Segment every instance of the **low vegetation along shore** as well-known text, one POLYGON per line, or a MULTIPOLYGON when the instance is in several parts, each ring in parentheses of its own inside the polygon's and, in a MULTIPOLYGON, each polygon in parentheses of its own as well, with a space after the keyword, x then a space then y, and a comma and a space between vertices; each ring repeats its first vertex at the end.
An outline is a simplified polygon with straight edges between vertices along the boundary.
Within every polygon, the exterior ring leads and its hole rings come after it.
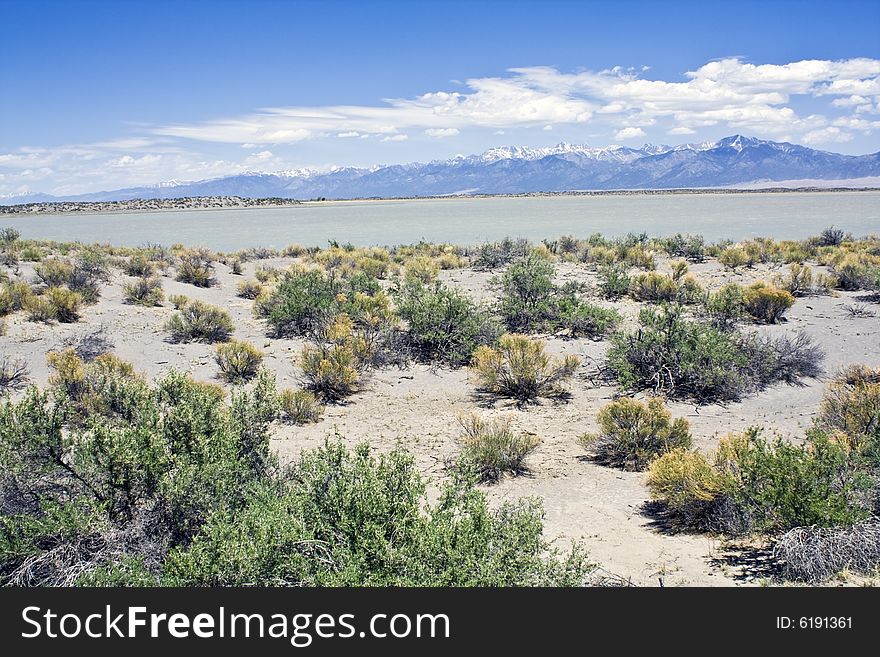
POLYGON ((473 246, 422 243, 384 248, 326 247, 217 253, 182 245, 131 248, 28 240, 12 229, 0 230, 0 581, 8 585, 703 585, 875 582, 880 561, 880 237, 854 237, 831 227, 810 240, 706 243, 700 236, 561 237, 537 244, 513 239, 473 246))
POLYGON ((116 201, 51 201, 9 205, 0 205, 0 214, 23 215, 132 212, 171 210, 217 209, 231 209, 255 207, 272 207, 297 205, 301 202, 292 199, 280 198, 250 198, 235 196, 201 196, 164 199, 135 199, 116 201))

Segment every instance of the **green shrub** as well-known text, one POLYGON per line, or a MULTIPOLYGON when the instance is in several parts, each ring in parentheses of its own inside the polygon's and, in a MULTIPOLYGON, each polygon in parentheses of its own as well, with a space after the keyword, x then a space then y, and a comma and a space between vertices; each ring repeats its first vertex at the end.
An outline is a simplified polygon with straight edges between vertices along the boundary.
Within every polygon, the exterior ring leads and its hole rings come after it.
POLYGON ((215 346, 215 359, 220 369, 221 376, 229 383, 241 383, 249 380, 256 376, 263 359, 263 352, 247 342, 236 340, 232 340, 215 346))
POLYGON ((194 299, 185 306, 168 320, 165 327, 170 333, 170 337, 173 342, 205 342, 210 343, 227 341, 234 330, 234 325, 231 317, 228 312, 220 308, 206 304, 194 299))
POLYGON ((778 288, 786 291, 794 297, 805 296, 814 293, 813 277, 812 270, 807 266, 798 263, 794 263, 790 265, 788 277, 777 276, 774 280, 774 285, 778 288))
POLYGON ((536 449, 540 441, 536 435, 516 432, 512 429, 510 420, 484 420, 476 414, 459 417, 459 421, 464 431, 462 451, 459 457, 459 465, 476 471, 480 482, 494 482, 499 480, 504 473, 518 475, 527 472, 524 462, 525 458, 536 449))
POLYGON ((804 336, 791 337, 783 336, 773 339, 742 335, 735 331, 724 331, 710 324, 686 319, 681 306, 646 307, 640 314, 640 327, 635 331, 616 334, 607 355, 607 366, 622 388, 630 390, 643 390, 693 398, 700 402, 737 399, 777 381, 795 383, 802 377, 819 375, 822 352, 804 336))
POLYGON ((552 281, 554 268, 552 264, 534 254, 530 254, 524 258, 512 262, 496 283, 500 290, 499 312, 508 328, 513 331, 535 331, 544 329, 552 320, 555 314, 554 296, 556 289, 552 281))
POLYGON ((757 428, 723 439, 711 465, 702 457, 679 450, 660 457, 651 464, 648 483, 655 498, 666 503, 672 517, 683 524, 730 534, 779 533, 800 526, 847 526, 870 516, 870 493, 873 483, 847 449, 820 432, 808 433, 806 445, 796 445, 779 438, 767 440, 757 428))
POLYGON ((280 406, 283 420, 298 425, 303 425, 320 421, 325 408, 312 391, 300 389, 284 389, 280 395, 280 406))
POLYGON ((404 268, 404 277, 405 281, 419 283, 426 285, 431 284, 436 281, 439 274, 440 268, 433 258, 424 256, 420 256, 412 259, 407 262, 404 268))
POLYGON ((242 298, 254 300, 258 298, 263 291, 263 286, 259 281, 253 280, 249 280, 247 281, 243 281, 237 284, 237 296, 242 298))
POLYGON ((848 253, 844 252, 841 258, 833 262, 831 268, 840 288, 844 290, 869 290, 876 291, 880 290, 880 256, 863 253, 848 253))
POLYGON ((777 323, 788 309, 794 304, 795 299, 789 292, 774 287, 762 282, 757 282, 743 290, 743 305, 746 312, 758 321, 765 323, 777 323))
POLYGON ((328 275, 318 270, 292 270, 287 272, 272 292, 257 304, 257 312, 266 318, 275 336, 319 335, 337 315, 344 313, 357 322, 363 318, 366 297, 376 298, 381 295, 378 281, 360 273, 348 279, 328 275))
POLYGON ((473 262, 474 267, 478 269, 493 269, 501 267, 519 258, 523 258, 530 252, 531 246, 528 240, 520 238, 515 240, 506 237, 499 242, 488 242, 481 245, 476 251, 473 262))
POLYGON ((720 328, 730 328, 735 322, 743 317, 745 313, 743 298, 743 288, 735 283, 727 283, 716 292, 709 294, 706 300, 706 312, 720 328))
POLYGON ((482 345, 475 351, 471 368, 476 379, 478 388, 490 394, 513 398, 521 405, 541 397, 558 397, 566 394, 563 385, 573 374, 580 363, 576 356, 567 356, 560 360, 546 355, 543 341, 531 340, 525 335, 506 334, 500 337, 497 348, 482 345))
POLYGON ((643 471, 653 459, 675 449, 688 449, 693 445, 688 422, 683 418, 673 419, 659 398, 651 398, 646 403, 630 398, 622 398, 605 405, 596 416, 601 430, 595 435, 584 435, 580 442, 591 451, 600 463, 629 470, 643 471))
POLYGON ((631 285, 631 279, 627 274, 626 266, 618 265, 611 265, 599 268, 599 289, 602 296, 611 299, 619 299, 628 293, 631 285))
POLYGON ((579 299, 573 296, 563 296, 557 300, 553 324, 555 329, 568 331, 572 337, 586 337, 597 339, 604 337, 622 321, 620 314, 615 310, 602 307, 579 299))
POLYGON ((82 296, 78 293, 66 288, 60 287, 51 287, 43 294, 43 300, 49 304, 52 308, 51 317, 62 323, 70 323, 75 322, 79 319, 82 300, 82 296))
POLYGON ((164 299, 164 293, 162 289, 161 280, 157 277, 144 277, 124 284, 123 289, 124 298, 130 303, 145 306, 159 306, 164 299))
POLYGON ((215 282, 213 275, 214 271, 212 254, 208 251, 204 249, 198 249, 194 250, 186 250, 179 255, 176 280, 199 287, 211 287, 215 282))
POLYGON ((463 292, 443 286, 438 283, 428 286, 411 282, 394 289, 393 294, 398 314, 407 324, 407 338, 418 359, 429 362, 440 362, 455 368, 468 364, 478 346, 494 344, 501 333, 501 328, 488 312, 477 305, 463 292))

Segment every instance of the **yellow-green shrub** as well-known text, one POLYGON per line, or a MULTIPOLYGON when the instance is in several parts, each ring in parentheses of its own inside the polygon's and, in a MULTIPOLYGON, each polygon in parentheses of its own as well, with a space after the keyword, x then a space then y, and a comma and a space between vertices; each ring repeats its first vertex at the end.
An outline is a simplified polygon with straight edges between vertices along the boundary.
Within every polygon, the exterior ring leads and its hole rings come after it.
POLYGON ((263 285, 257 280, 240 281, 237 285, 237 296, 247 299, 257 299, 263 291, 263 285))
POLYGON ((796 301, 791 293, 759 281, 746 288, 743 292, 743 304, 746 312, 757 320, 764 323, 777 323, 783 315, 796 301))
POLYGON ((324 406, 312 391, 300 389, 284 389, 280 395, 280 406, 283 419, 288 422, 299 425, 319 422, 324 411, 324 406))
POLYGON ((529 339, 526 335, 506 334, 499 337, 497 349, 483 344, 474 353, 471 370, 477 381, 477 386, 482 390, 492 394, 515 399, 521 404, 543 397, 561 396, 565 394, 564 384, 573 374, 580 362, 578 358, 571 355, 558 359, 546 354, 543 341, 529 339))
POLYGON ((688 421, 683 418, 673 419, 660 398, 651 398, 645 403, 632 398, 622 398, 605 405, 597 415, 600 430, 597 435, 586 435, 581 437, 581 444, 592 451, 597 461, 604 464, 631 470, 643 470, 655 458, 672 450, 681 448, 688 449, 692 444, 688 421))
POLYGON ((459 421, 464 431, 462 450, 459 459, 459 464, 475 470, 481 481, 498 481, 505 472, 517 475, 527 471, 524 465, 524 460, 540 443, 539 438, 532 434, 513 431, 510 419, 485 420, 474 414, 459 417, 459 421))
POLYGON ((215 352, 215 359, 220 369, 221 375, 228 383, 239 383, 250 380, 257 374, 263 358, 263 352, 245 341, 231 340, 231 341, 217 345, 215 352))
POLYGON ((853 365, 844 369, 829 383, 821 404, 817 424, 820 428, 842 436, 850 446, 860 450, 867 446, 880 450, 880 367, 873 369, 864 365, 853 365))
POLYGON ((63 287, 51 287, 43 294, 43 299, 51 305, 52 309, 52 317, 58 321, 64 323, 69 323, 76 322, 80 317, 79 313, 82 303, 82 296, 78 293, 63 287))

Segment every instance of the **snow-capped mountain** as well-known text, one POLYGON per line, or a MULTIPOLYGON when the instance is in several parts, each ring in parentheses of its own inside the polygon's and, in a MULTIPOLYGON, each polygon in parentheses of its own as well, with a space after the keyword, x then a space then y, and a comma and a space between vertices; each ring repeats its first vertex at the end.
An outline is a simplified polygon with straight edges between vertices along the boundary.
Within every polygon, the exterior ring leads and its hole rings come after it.
POLYGON ((563 143, 544 148, 509 146, 494 148, 480 154, 424 163, 383 165, 366 168, 341 167, 323 171, 296 169, 271 173, 255 172, 195 182, 170 181, 153 186, 124 189, 54 199, 45 195, 0 198, 0 205, 51 200, 97 201, 204 196, 237 196, 253 198, 334 199, 374 197, 403 197, 466 194, 492 194, 587 190, 692 188, 750 186, 758 182, 771 187, 774 181, 808 180, 819 181, 848 180, 880 176, 880 153, 857 156, 843 155, 790 144, 734 135, 715 142, 672 146, 646 145, 637 149, 619 146, 601 148, 563 143))

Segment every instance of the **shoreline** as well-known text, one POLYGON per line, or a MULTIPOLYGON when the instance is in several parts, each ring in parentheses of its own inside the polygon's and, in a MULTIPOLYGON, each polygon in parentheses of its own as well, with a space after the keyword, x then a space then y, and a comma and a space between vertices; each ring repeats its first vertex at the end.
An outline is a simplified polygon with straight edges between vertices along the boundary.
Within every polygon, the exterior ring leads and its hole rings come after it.
POLYGON ((344 199, 311 199, 305 200, 270 198, 239 199, 246 202, 223 205, 188 206, 150 207, 95 209, 93 205, 122 205, 136 202, 151 203, 171 203, 175 201, 220 198, 216 197, 184 197, 168 199, 135 199, 128 201, 71 201, 47 202, 0 206, 0 215, 13 218, 55 216, 144 214, 149 213, 263 209, 268 208, 287 208, 372 203, 390 203, 448 200, 539 198, 568 197, 649 196, 702 195, 810 194, 825 194, 879 192, 880 187, 826 187, 807 186, 803 187, 728 188, 689 188, 626 190, 585 190, 487 194, 460 194, 398 197, 363 197, 344 199), (64 209, 55 210, 55 206, 64 206, 64 209), (38 209, 34 207, 42 206, 46 209, 38 209))

